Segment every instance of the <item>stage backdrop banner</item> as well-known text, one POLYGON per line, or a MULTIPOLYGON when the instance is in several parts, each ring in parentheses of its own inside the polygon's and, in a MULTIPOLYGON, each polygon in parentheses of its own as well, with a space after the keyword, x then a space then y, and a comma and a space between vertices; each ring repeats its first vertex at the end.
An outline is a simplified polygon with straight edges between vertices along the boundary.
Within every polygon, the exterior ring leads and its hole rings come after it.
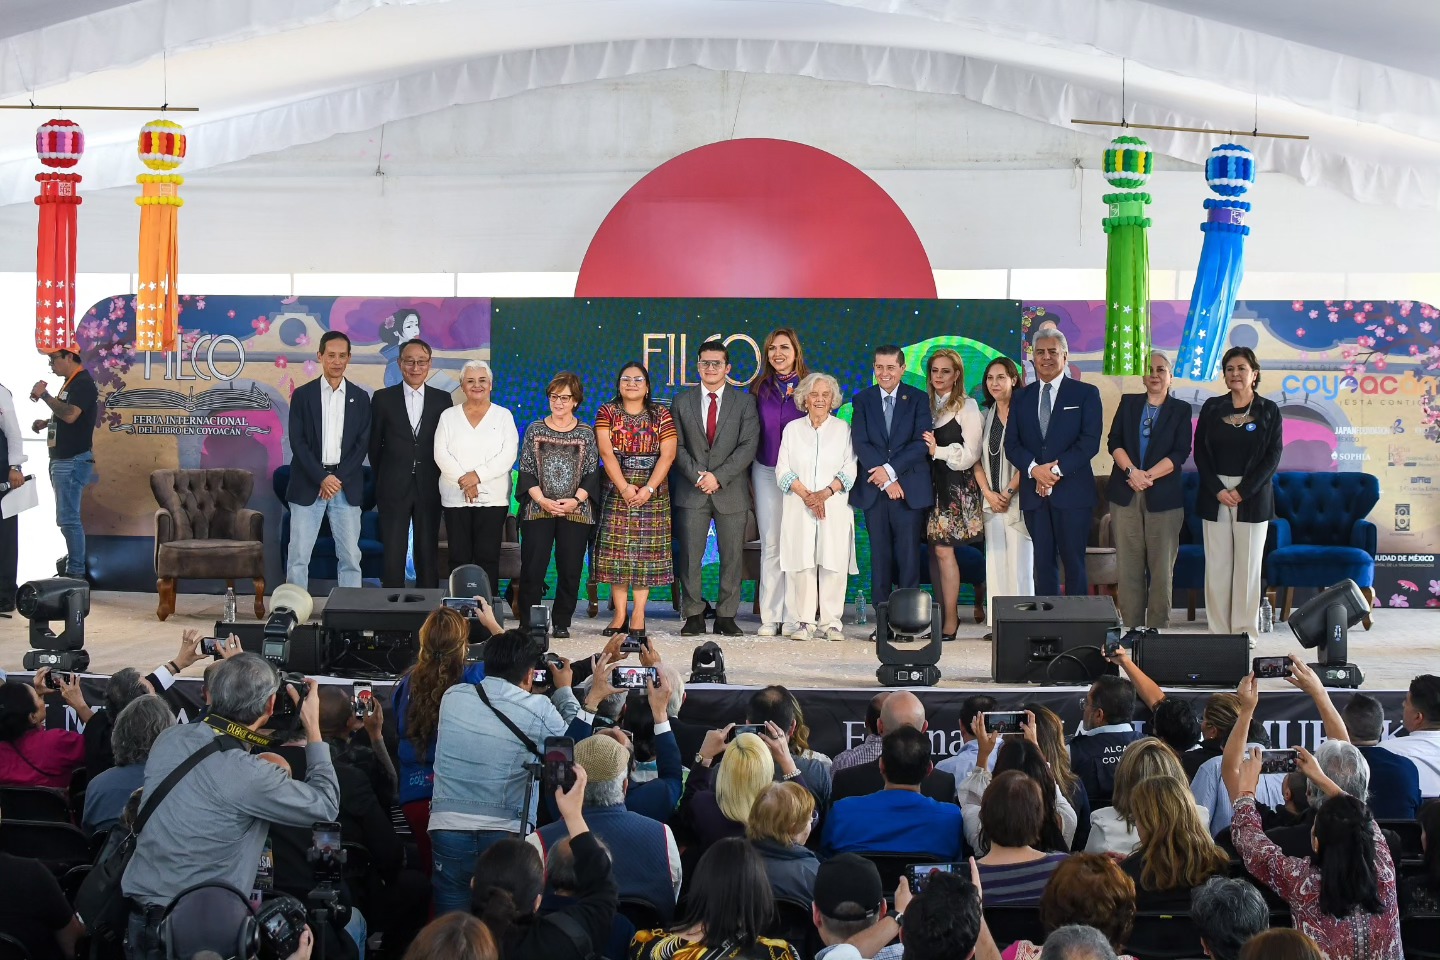
MULTIPOLYGON (((613 395, 620 364, 633 359, 646 364, 662 403, 698 381, 694 353, 705 340, 719 335, 732 353, 731 383, 743 388, 757 374, 765 334, 781 325, 796 329, 810 368, 836 375, 847 400, 872 382, 872 349, 893 342, 907 351, 907 381, 923 389, 926 360, 937 347, 954 347, 964 358, 966 390, 978 399, 984 366, 995 355, 1020 356, 1030 381, 1029 340, 1042 320, 1053 319, 1070 342, 1071 373, 1100 387, 1107 427, 1122 393, 1143 389, 1137 379, 1103 376, 1104 303, 928 300, 559 298, 555 299, 251 297, 183 296, 183 345, 171 354, 142 354, 134 350, 134 307, 130 297, 110 297, 88 310, 77 332, 83 355, 102 392, 95 449, 100 480, 83 501, 92 572, 99 587, 153 591, 154 499, 147 484, 150 470, 167 467, 240 467, 257 477, 251 506, 265 515, 268 579, 282 580, 278 531, 283 508, 271 485, 273 470, 289 460, 288 404, 295 386, 319 374, 315 350, 324 331, 345 331, 355 346, 349 377, 367 391, 399 382, 399 342, 418 335, 436 349, 431 383, 454 392, 465 360, 488 359, 495 368, 495 401, 511 409, 520 427, 547 413, 543 389, 554 372, 570 368, 585 381, 584 418, 613 395)), ((1426 494, 1440 465, 1439 310, 1419 302, 1240 301, 1229 342, 1255 348, 1263 367, 1261 391, 1281 405, 1286 417, 1284 469, 1365 471, 1381 479, 1382 500, 1371 516, 1381 530, 1376 597, 1380 606, 1440 606, 1440 503, 1426 494)), ((1151 301, 1153 342, 1172 356, 1180 341, 1186 302, 1151 301)), ((1176 380, 1175 392, 1196 410, 1223 385, 1176 380)), ((858 517, 859 574, 850 590, 868 589, 868 538, 858 517)), ((1102 445, 1094 470, 1108 474, 1112 459, 1102 445)), ((707 581, 716 579, 714 543, 707 553, 707 581)))

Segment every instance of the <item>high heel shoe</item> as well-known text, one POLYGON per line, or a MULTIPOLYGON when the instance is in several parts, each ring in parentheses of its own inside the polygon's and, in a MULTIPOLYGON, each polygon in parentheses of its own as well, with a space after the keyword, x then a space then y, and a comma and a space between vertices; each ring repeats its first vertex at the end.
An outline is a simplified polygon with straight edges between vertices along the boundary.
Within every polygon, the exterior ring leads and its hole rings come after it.
POLYGON ((629 621, 628 618, 618 626, 607 626, 602 631, 602 636, 609 637, 618 633, 629 633, 629 621))

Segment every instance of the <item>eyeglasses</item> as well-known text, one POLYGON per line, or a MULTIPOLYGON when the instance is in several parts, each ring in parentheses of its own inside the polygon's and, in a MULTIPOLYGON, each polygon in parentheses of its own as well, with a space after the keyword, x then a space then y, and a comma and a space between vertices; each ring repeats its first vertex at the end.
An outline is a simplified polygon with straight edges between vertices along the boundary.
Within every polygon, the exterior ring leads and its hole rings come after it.
POLYGON ((726 362, 722 360, 702 360, 697 360, 697 367, 704 369, 719 369, 725 366, 726 362))
POLYGON ((573 402, 574 399, 573 395, 567 394, 549 394, 549 399, 552 401, 562 401, 573 402))
POLYGON ((413 358, 403 359, 400 362, 403 366, 415 368, 429 366, 431 363, 431 359, 427 357, 417 359, 413 358))
POLYGON ((627 377, 622 377, 618 380, 621 384, 632 385, 641 385, 645 384, 646 380, 644 377, 638 376, 631 376, 627 377))
POLYGON ((1036 348, 1033 352, 1036 357, 1060 357, 1061 351, 1057 348, 1036 348))

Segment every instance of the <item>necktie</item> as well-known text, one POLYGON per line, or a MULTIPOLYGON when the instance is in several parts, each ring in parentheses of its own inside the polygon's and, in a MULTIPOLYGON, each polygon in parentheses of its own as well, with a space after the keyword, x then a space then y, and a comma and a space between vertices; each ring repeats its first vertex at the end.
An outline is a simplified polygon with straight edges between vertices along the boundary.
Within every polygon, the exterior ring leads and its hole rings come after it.
POLYGON ((890 395, 883 398, 883 413, 887 436, 891 430, 894 402, 894 396, 890 395))
POLYGON ((713 446, 715 439, 717 426, 718 406, 718 395, 712 392, 708 394, 710 402, 706 419, 706 430, 707 444, 713 446))
POLYGON ((1051 383, 1044 383, 1042 390, 1039 412, 1039 421, 1042 438, 1047 434, 1052 412, 1051 383))

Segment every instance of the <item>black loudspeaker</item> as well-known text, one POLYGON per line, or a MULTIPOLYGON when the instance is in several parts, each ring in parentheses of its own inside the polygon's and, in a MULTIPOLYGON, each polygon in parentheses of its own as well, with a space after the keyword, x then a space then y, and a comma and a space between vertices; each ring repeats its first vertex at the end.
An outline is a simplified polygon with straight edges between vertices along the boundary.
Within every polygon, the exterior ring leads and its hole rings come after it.
POLYGON ((1102 655, 1107 638, 1119 639, 1121 623, 1113 601, 1109 596, 1000 597, 991 599, 993 633, 992 656, 992 675, 996 683, 1087 684, 1109 668, 1102 655))
POLYGON ((1156 683, 1165 686, 1234 688, 1251 670, 1250 647, 1247 635, 1154 634, 1137 639, 1132 656, 1137 666, 1156 683))

